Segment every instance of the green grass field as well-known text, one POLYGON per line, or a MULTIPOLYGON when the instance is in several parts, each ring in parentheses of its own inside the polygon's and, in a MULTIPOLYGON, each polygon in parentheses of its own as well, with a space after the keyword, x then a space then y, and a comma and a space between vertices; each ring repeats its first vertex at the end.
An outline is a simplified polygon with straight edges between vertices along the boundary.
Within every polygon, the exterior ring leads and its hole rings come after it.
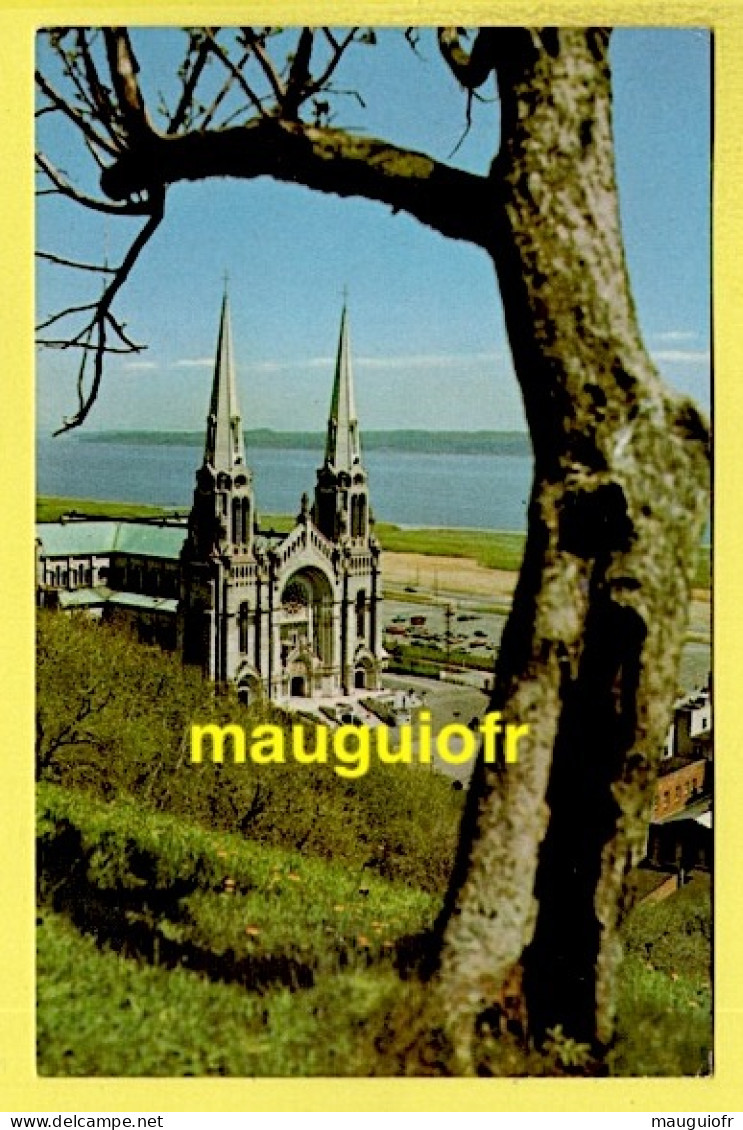
MULTIPOLYGON (((38 940, 38 1014, 39 1068, 41 1075, 256 1075, 263 1076, 370 1075, 380 1071, 379 1043, 391 1017, 420 992, 415 977, 401 980, 397 966, 421 953, 442 898, 293 850, 266 847, 230 833, 216 833, 187 820, 156 814, 135 800, 100 801, 78 791, 43 783, 39 790, 37 825, 41 903, 38 940)), ((618 1040, 609 1060, 613 1074, 690 1075, 707 1069, 710 1048, 709 893, 703 884, 692 885, 662 904, 636 908, 625 930, 626 956, 620 979, 618 1040)), ((559 1041, 543 1054, 526 1054, 516 1073, 562 1074, 581 1067, 583 1054, 569 1041, 559 1041)))
MULTIPOLYGON (((438 528, 405 528, 389 523, 380 522, 374 527, 383 549, 392 552, 468 558, 487 568, 517 572, 521 562, 525 538, 521 533, 472 529, 438 528)), ((109 517, 158 517, 167 512, 161 508, 143 505, 43 496, 37 500, 37 521, 56 521, 64 513, 94 514, 109 517)), ((709 546, 700 546, 695 585, 699 588, 709 588, 711 573, 709 546)), ((292 529, 295 519, 289 515, 262 515, 261 529, 287 533, 292 529)))
MULTIPOLYGON (((115 628, 40 610, 37 627, 37 829, 39 897, 39 1071, 47 1075, 365 1075, 400 1071, 400 1062, 379 1052, 391 1020, 426 995, 415 974, 451 875, 464 794, 439 774, 414 766, 377 766, 359 780, 343 780, 328 766, 189 763, 186 736, 191 721, 233 721, 247 728, 268 718, 285 726, 292 721, 267 704, 247 708, 228 695, 218 696, 192 669, 115 628)), ((710 1037, 710 915, 708 891, 697 883, 660 905, 637 908, 624 931, 628 957, 619 999, 620 1035, 612 1068, 618 1074, 692 1074, 706 1069, 710 1037)), ((559 1041, 549 1054, 510 1059, 505 1070, 537 1075, 581 1068, 577 1050, 559 1041)))

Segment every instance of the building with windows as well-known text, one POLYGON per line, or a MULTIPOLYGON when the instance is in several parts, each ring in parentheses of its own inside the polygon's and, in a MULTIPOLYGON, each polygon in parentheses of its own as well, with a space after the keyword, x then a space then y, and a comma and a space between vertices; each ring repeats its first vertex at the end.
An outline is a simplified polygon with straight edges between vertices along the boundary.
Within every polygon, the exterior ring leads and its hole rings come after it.
POLYGON ((380 546, 373 533, 367 472, 363 464, 355 406, 347 311, 343 308, 323 461, 317 473, 312 499, 303 494, 294 528, 287 534, 262 531, 257 515, 252 472, 247 464, 236 382, 229 303, 224 294, 203 455, 187 524, 175 518, 149 521, 87 519, 77 515, 37 526, 37 586, 39 603, 130 623, 141 638, 181 652, 185 662, 198 665, 214 682, 235 684, 245 700, 262 693, 279 702, 290 697, 333 697, 357 689, 379 689, 382 666, 380 546))

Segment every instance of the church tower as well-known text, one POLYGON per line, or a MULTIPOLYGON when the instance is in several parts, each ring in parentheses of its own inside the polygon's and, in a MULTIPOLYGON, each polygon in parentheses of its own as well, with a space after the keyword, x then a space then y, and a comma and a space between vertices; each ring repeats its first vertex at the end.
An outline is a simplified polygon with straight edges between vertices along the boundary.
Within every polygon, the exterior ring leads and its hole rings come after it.
POLYGON ((344 303, 342 315, 326 440, 324 464, 318 471, 313 516, 316 527, 332 542, 343 543, 350 540, 360 544, 369 538, 368 476, 362 464, 358 422, 355 407, 347 308, 344 303))
POLYGON ((254 508, 251 472, 246 465, 242 424, 237 395, 229 304, 226 289, 222 304, 203 459, 197 474, 187 537, 183 549, 183 585, 181 597, 184 660, 202 665, 207 676, 217 681, 227 681, 233 677, 240 634, 245 634, 244 626, 237 622, 248 618, 242 590, 249 587, 254 569, 253 542, 254 508))
POLYGON ((358 420, 356 414, 347 308, 344 302, 330 406, 323 466, 318 470, 312 519, 316 527, 337 549, 337 565, 340 589, 339 685, 346 694, 353 689, 376 689, 379 685, 382 652, 379 607, 381 599, 380 568, 380 545, 371 531, 368 476, 362 462, 358 420))

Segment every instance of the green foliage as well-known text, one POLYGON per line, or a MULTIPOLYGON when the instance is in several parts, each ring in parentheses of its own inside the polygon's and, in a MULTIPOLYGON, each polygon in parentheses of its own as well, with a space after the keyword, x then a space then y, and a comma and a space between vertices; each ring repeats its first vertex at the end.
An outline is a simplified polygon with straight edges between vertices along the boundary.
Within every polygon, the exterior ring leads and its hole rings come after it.
POLYGON ((38 622, 37 751, 40 777, 106 798, 131 796, 153 809, 185 817, 212 829, 241 832, 258 842, 297 849, 436 892, 444 889, 452 865, 461 810, 461 795, 452 790, 449 781, 418 766, 381 766, 373 761, 368 775, 354 780, 339 777, 331 766, 297 765, 290 756, 285 765, 228 764, 191 764, 188 735, 191 722, 236 722, 248 731, 262 721, 282 722, 285 716, 266 703, 247 709, 231 695, 215 695, 213 687, 176 658, 140 644, 125 633, 81 618, 42 612, 38 622))
MULTIPOLYGON (((392 962, 416 959, 440 901, 408 887, 295 852, 268 847, 147 810, 133 800, 104 802, 59 786, 39 786, 39 870, 44 900, 64 914, 42 913, 39 956, 41 1072, 47 1074, 448 1074, 453 1066, 443 1018, 431 1012, 428 989, 414 978, 401 982, 392 962), (99 944, 73 930, 70 920, 99 944)), ((535 1076, 613 1074, 695 1074, 706 1069, 711 1044, 709 983, 693 977, 658 972, 631 951, 620 972, 618 1042, 606 1065, 594 1062, 587 1048, 555 1029, 541 1049, 526 1049, 506 1033, 484 1033, 476 1051, 479 1074, 535 1076)), ((704 893, 690 888, 663 903, 638 908, 659 937, 673 944, 673 921, 708 937, 704 893)))
POLYGON ((368 1064, 358 1053, 359 1035, 376 1001, 399 993, 399 979, 390 969, 318 976, 315 985, 299 994, 282 985, 260 992, 246 992, 242 985, 220 983, 184 969, 149 966, 97 947, 92 938, 81 936, 62 916, 46 911, 39 918, 38 965, 39 1000, 37 1032, 40 1050, 39 1073, 48 1076, 329 1076, 369 1074, 368 1064))
POLYGON ((666 899, 640 904, 629 915, 622 931, 625 956, 621 969, 617 1006, 619 1038, 608 1062, 612 1073, 638 1075, 675 1075, 707 1073, 712 1046, 711 936, 712 926, 709 885, 700 877, 695 877, 689 884, 666 899))
POLYGON ((713 1044, 711 1015, 712 1007, 711 985, 681 974, 670 976, 653 969, 635 954, 624 959, 621 971, 617 1004, 618 1016, 618 1040, 608 1060, 609 1071, 617 1075, 641 1075, 670 1076, 707 1074, 710 1070, 710 1061, 713 1044))
POLYGON ((390 650, 390 659, 389 670, 395 673, 420 675, 426 677, 438 677, 439 670, 443 667, 458 667, 492 673, 494 666, 494 658, 492 653, 480 654, 458 650, 451 650, 448 658, 445 649, 424 645, 403 643, 396 641, 390 650))
POLYGON ((155 939, 173 942, 212 957, 229 956, 230 963, 259 958, 282 962, 277 971, 303 968, 310 979, 319 969, 345 967, 391 956, 397 939, 430 926, 440 902, 423 892, 294 852, 259 845, 233 834, 212 832, 179 818, 153 813, 131 799, 105 803, 72 790, 42 783, 38 798, 38 850, 40 895, 73 915, 86 929, 123 938, 147 934, 147 950, 153 952, 155 939))
POLYGON ((693 581, 694 587, 702 589, 709 589, 711 585, 711 553, 709 545, 701 545, 698 551, 696 573, 693 581))
MULTIPOLYGON (((444 1074, 452 1070, 445 1030, 426 1013, 426 986, 400 980, 393 963, 415 964, 436 914, 452 863, 462 794, 427 769, 379 765, 360 780, 341 779, 329 767, 190 764, 185 737, 190 720, 235 721, 245 726, 283 716, 266 705, 249 711, 172 658, 123 634, 72 616, 39 615, 39 877, 43 900, 39 971, 41 1067, 43 1074, 444 1074)), ((626 956, 619 982, 619 1038, 607 1064, 612 1074, 694 1074, 707 1069, 710 1035, 710 913, 708 892, 697 880, 669 899, 636 907, 623 927, 626 956)), ((541 1051, 525 1050, 508 1035, 485 1034, 478 1055, 482 1074, 528 1075, 593 1074, 599 1069, 582 1046, 556 1031, 541 1051)))
POLYGON ((656 902, 645 902, 635 907, 628 916, 621 933, 626 955, 638 958, 650 968, 669 977, 675 977, 681 974, 702 983, 709 982, 711 965, 711 947, 712 919, 709 883, 700 875, 671 896, 656 902))

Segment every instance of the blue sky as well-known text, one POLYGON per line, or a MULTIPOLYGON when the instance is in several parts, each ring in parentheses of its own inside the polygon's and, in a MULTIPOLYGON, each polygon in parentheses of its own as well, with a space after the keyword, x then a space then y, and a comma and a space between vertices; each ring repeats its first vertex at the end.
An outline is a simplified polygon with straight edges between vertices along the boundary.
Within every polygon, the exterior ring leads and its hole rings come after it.
MULTIPOLYGON (((150 345, 141 356, 111 359, 99 402, 86 426, 92 430, 115 428, 201 429, 207 407, 224 272, 228 272, 244 426, 298 430, 322 428, 327 411, 343 289, 348 286, 357 399, 362 428, 524 428, 523 415, 509 357, 492 265, 483 251, 453 242, 378 204, 332 198, 268 180, 175 185, 168 194, 167 219, 142 256, 118 306, 133 337, 150 345)), ((620 202, 630 274, 645 341, 667 380, 709 409, 710 351, 709 304, 710 36, 699 29, 622 29, 614 33, 615 130, 620 202)), ((413 59, 399 32, 386 31, 375 48, 358 49, 338 81, 363 93, 366 109, 350 97, 339 102, 337 123, 429 152, 474 171, 485 171, 497 147, 498 103, 476 105, 474 126, 454 157, 448 158, 464 128, 464 96, 438 59, 430 33, 422 44, 423 61, 413 59)), ((105 219, 63 201, 41 198, 36 242, 40 248, 84 259, 115 261, 132 230, 117 218, 105 219)), ((74 406, 75 363, 69 354, 41 350, 37 369, 38 430, 47 435, 74 406)), ((90 292, 91 275, 72 280, 61 268, 39 263, 37 297, 40 318, 90 292)), ((167 69, 168 33, 141 30, 135 39, 145 83, 152 67, 160 82, 167 69)), ((52 114, 41 119, 40 139, 71 172, 78 166, 52 114)))

